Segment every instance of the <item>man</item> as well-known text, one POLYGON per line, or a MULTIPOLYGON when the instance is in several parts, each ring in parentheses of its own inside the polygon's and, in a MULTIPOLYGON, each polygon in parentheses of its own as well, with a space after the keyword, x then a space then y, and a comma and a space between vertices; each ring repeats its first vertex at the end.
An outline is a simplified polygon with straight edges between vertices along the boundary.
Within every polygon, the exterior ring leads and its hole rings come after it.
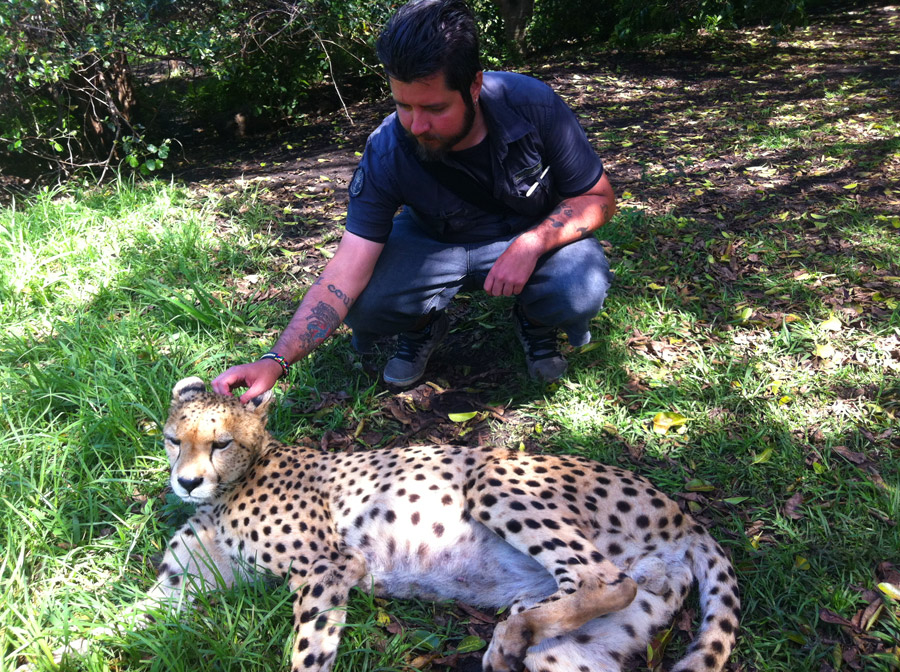
POLYGON ((226 394, 246 385, 245 402, 271 388, 291 363, 308 355, 344 321, 352 328, 354 349, 367 354, 378 337, 397 334, 397 352, 385 367, 384 380, 397 386, 409 386, 423 375, 428 359, 449 331, 445 309, 456 292, 481 287, 491 296, 517 296, 513 325, 524 348, 530 376, 551 381, 564 374, 567 365, 557 346, 558 329, 566 331, 570 345, 581 346, 590 341, 589 323, 601 307, 611 281, 608 262, 592 233, 615 214, 615 197, 602 165, 569 107, 545 85, 521 74, 481 72, 476 21, 462 0, 416 0, 398 9, 377 41, 378 56, 386 70, 396 109, 371 136, 349 187, 350 200, 345 232, 336 253, 307 293, 273 350, 255 362, 232 367, 213 381, 215 391, 226 394))

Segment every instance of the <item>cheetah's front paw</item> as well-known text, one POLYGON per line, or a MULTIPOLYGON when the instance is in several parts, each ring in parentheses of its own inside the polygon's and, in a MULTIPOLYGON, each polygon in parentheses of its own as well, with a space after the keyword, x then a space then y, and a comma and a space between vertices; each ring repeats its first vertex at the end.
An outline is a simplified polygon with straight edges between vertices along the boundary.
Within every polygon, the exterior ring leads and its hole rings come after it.
POLYGON ((532 632, 519 623, 515 616, 497 625, 490 645, 484 656, 482 665, 484 672, 522 672, 524 668, 525 653, 531 644, 532 632))

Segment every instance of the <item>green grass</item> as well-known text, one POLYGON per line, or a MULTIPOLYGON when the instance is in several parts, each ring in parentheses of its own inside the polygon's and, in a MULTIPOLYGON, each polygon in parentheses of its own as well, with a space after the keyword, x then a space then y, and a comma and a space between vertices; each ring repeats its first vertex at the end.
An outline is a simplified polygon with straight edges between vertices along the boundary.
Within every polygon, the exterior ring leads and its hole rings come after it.
MULTIPOLYGON (((572 355, 572 376, 556 389, 512 388, 505 393, 519 417, 503 439, 620 463, 629 453, 639 469, 671 494, 695 489, 689 507, 719 530, 739 569, 747 610, 738 658, 759 670, 815 669, 832 655, 834 633, 821 632, 820 607, 851 617, 861 602, 852 585, 873 586, 875 565, 894 558, 900 542, 895 524, 900 508, 898 457, 887 438, 869 440, 896 425, 899 389, 888 371, 895 361, 877 345, 898 335, 897 311, 869 328, 828 331, 821 325, 831 314, 799 280, 772 284, 798 310, 794 321, 763 319, 743 292, 703 288, 709 247, 703 246, 668 270, 667 286, 650 287, 647 256, 624 256, 618 267, 618 290, 596 322, 598 345, 572 355), (653 418, 664 410, 685 415, 684 433, 654 433, 653 418), (832 365, 813 357, 818 343, 869 357, 832 365), (831 450, 838 445, 865 455, 869 463, 856 466, 831 450), (796 520, 783 515, 784 503, 797 492, 804 498, 796 520), (856 398, 840 392, 866 387, 856 398)), ((261 304, 240 304, 226 285, 274 252, 266 241, 252 248, 259 220, 232 218, 228 227, 184 188, 123 182, 113 191, 46 192, 4 211, 0 223, 9 255, 3 255, 2 409, 0 421, 0 551, 0 598, 11 607, 0 618, 3 668, 30 661, 39 669, 51 669, 46 652, 111 620, 153 580, 150 562, 187 511, 165 493, 166 467, 158 436, 172 382, 191 373, 208 379, 230 362, 252 357, 269 343, 263 325, 286 318, 261 304), (22 271, 22 258, 36 265, 22 271)), ((290 609, 286 590, 255 584, 212 596, 205 607, 176 624, 174 615, 121 640, 101 640, 99 648, 74 665, 77 669, 210 669, 211 658, 228 661, 227 669, 280 669, 289 657, 290 609)), ((346 337, 342 335, 294 374, 294 388, 272 418, 275 431, 287 437, 320 436, 330 431, 379 430, 382 444, 405 429, 378 409, 391 396, 351 366, 346 337), (338 389, 345 392, 329 406, 311 403, 338 389)), ((386 602, 359 593, 352 601, 341 669, 398 669, 452 652, 465 635, 467 617, 450 606, 386 602)), ((605 234, 627 251, 639 234, 660 241, 686 235, 682 218, 647 216, 627 208, 605 234)), ((874 222, 858 216, 853 224, 867 255, 896 253, 874 222)), ((497 328, 502 312, 474 296, 462 326, 497 328)), ((744 243, 778 259, 787 248, 762 233, 744 243)), ((888 639, 897 629, 896 611, 887 609, 870 635, 888 639)), ((746 287, 768 288, 775 280, 762 276, 748 279, 746 287)))
MULTIPOLYGON (((568 379, 547 389, 527 380, 507 318, 509 304, 472 293, 456 303, 453 331, 479 365, 445 361, 431 387, 437 399, 474 399, 504 413, 455 424, 412 397, 392 393, 363 371, 344 331, 290 373, 269 424, 285 440, 308 438, 337 450, 438 439, 579 454, 640 470, 707 524, 733 557, 742 589, 745 613, 733 671, 817 672, 846 655, 868 671, 897 668, 898 605, 889 602, 865 633, 827 623, 828 613, 850 620, 874 598, 881 563, 900 558, 900 374, 900 238, 897 234, 900 125, 884 94, 860 80, 810 82, 801 103, 754 98, 737 69, 718 96, 666 114, 667 92, 626 73, 617 78, 644 92, 639 100, 611 100, 603 112, 627 119, 618 128, 587 128, 632 175, 619 213, 604 231, 618 280, 594 327, 595 343, 571 355, 568 379), (650 134, 626 115, 657 105, 663 134, 650 134), (684 422, 664 433, 654 430, 659 413, 678 414, 684 422), (727 156, 724 168, 706 163, 727 156)), ((152 563, 188 510, 166 491, 167 467, 158 436, 173 382, 192 374, 207 379, 268 349, 339 232, 331 214, 302 214, 313 225, 299 241, 286 235, 285 206, 263 190, 236 188, 194 190, 172 184, 119 180, 104 188, 43 190, 0 210, 0 605, 0 671, 26 664, 50 671, 52 649, 115 620, 153 581, 152 563)), ((63 665, 72 670, 275 670, 287 667, 291 612, 287 589, 256 583, 211 595, 189 615, 160 614, 154 626, 121 637, 100 639, 87 657, 63 665)), ((338 670, 444 670, 440 658, 476 648, 491 630, 455 605, 386 601, 358 591, 351 600, 338 670)), ((671 658, 688 639, 677 635, 671 658)))

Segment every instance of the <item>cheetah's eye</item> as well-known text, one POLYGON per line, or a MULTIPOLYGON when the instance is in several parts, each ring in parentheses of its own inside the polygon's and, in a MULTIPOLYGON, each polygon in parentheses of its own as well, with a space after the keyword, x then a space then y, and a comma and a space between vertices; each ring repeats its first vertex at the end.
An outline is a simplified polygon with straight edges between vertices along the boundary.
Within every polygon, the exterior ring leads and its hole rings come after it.
POLYGON ((213 441, 211 445, 212 450, 224 450, 232 443, 232 439, 223 439, 225 440, 213 441))
POLYGON ((180 446, 181 440, 175 437, 171 436, 165 436, 165 440, 175 446, 180 446))

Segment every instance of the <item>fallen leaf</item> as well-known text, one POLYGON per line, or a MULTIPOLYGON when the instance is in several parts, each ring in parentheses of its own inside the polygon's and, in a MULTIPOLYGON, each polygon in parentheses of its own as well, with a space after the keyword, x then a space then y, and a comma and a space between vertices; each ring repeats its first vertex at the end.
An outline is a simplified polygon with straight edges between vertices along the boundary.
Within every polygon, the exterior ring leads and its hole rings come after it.
POLYGON ((900 587, 900 570, 887 560, 879 564, 876 568, 876 575, 879 581, 891 583, 900 587))
POLYGON ((424 630, 416 630, 410 633, 409 637, 414 647, 428 651, 434 651, 439 649, 441 642, 439 637, 434 633, 424 630))
POLYGON ((799 511, 799 507, 803 504, 803 499, 801 493, 795 493, 787 502, 784 507, 783 512, 786 517, 795 520, 800 520, 804 518, 804 515, 799 511))
POLYGON ((675 619, 674 626, 679 631, 686 633, 692 637, 693 629, 693 622, 695 615, 694 609, 681 609, 675 619))
POLYGON ((866 632, 870 630, 878 620, 883 611, 884 603, 880 598, 875 598, 866 608, 861 610, 854 615, 852 622, 859 630, 866 632))
POLYGON ((671 429, 675 427, 684 426, 689 419, 684 416, 674 412, 660 412, 655 415, 653 419, 653 429, 655 433, 661 434, 665 434, 671 429))
POLYGON ((820 327, 826 331, 837 332, 841 331, 843 325, 842 324, 839 318, 833 315, 831 317, 821 323, 820 327))
POLYGON ((819 613, 819 619, 824 622, 848 627, 852 628, 853 626, 850 621, 829 610, 822 608, 819 613))
POLYGON ((456 650, 457 653, 469 653, 481 650, 486 646, 486 642, 481 637, 470 635, 461 640, 456 650))
POLYGON ((376 612, 376 623, 381 626, 386 627, 391 623, 391 619, 389 614, 382 608, 378 608, 376 612))
POLYGON ((876 585, 882 592, 893 600, 900 601, 900 586, 895 585, 890 583, 883 582, 876 585))
POLYGON ((769 461, 774 451, 773 448, 769 447, 764 450, 758 455, 754 459, 750 464, 760 464, 765 463, 769 461))
POLYGON ((388 410, 394 418, 403 424, 408 425, 412 423, 412 417, 402 406, 402 404, 395 400, 390 400, 386 405, 388 410))
POLYGON ((845 459, 856 465, 863 465, 869 461, 864 454, 850 450, 844 446, 835 446, 831 449, 845 459))
POLYGON ((473 619, 482 623, 489 624, 495 624, 498 620, 493 616, 489 615, 465 603, 460 602, 456 602, 456 606, 467 614, 473 619))
POLYGON ((698 478, 693 478, 685 484, 685 489, 691 492, 707 492, 715 490, 715 485, 698 478))
POLYGON ((824 359, 828 359, 832 358, 835 354, 835 349, 832 345, 828 344, 818 344, 815 349, 815 356, 824 359))
POLYGON ((672 627, 656 634, 647 645, 647 666, 651 669, 656 669, 662 665, 664 654, 667 646, 672 637, 673 631, 672 627))

